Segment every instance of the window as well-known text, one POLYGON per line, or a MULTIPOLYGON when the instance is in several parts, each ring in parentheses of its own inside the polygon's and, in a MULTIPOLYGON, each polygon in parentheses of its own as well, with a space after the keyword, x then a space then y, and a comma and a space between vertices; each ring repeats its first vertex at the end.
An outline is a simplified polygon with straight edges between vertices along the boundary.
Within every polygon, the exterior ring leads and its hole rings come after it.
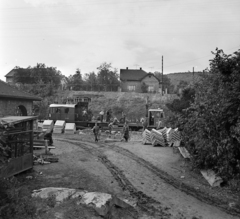
POLYGON ((154 86, 150 86, 152 85, 148 86, 148 92, 154 92, 154 86))
POLYGON ((135 91, 135 86, 134 85, 130 85, 129 87, 128 85, 128 90, 131 91, 135 91))
POLYGON ((65 114, 68 114, 69 110, 69 108, 65 108, 65 114))

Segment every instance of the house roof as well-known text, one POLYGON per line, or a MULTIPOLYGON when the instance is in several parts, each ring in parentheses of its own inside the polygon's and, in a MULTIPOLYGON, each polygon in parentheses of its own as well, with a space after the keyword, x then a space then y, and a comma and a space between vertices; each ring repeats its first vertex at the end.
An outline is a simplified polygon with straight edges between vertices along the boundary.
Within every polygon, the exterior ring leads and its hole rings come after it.
POLYGON ((159 82, 160 84, 160 80, 152 73, 149 73, 147 74, 140 79, 142 81, 145 77, 150 76, 152 76, 156 78, 159 82))
POLYGON ((8 98, 21 99, 25 99, 39 101, 41 100, 41 98, 28 93, 23 91, 21 91, 11 86, 5 82, 4 83, 1 79, 0 81, 0 99, 1 97, 8 98))
POLYGON ((147 75, 147 72, 143 71, 145 70, 139 69, 120 69, 120 80, 123 81, 140 81, 143 77, 147 75))
POLYGON ((9 73, 4 76, 7 77, 13 77, 14 75, 17 71, 17 69, 12 69, 9 73))

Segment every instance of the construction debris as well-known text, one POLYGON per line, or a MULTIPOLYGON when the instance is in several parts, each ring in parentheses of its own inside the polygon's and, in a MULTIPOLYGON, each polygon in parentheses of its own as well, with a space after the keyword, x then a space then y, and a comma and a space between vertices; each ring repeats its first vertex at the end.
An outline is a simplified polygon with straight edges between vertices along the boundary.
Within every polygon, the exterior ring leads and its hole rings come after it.
POLYGON ((202 170, 200 171, 203 176, 208 182, 212 187, 219 187, 223 181, 221 177, 217 176, 216 175, 214 171, 212 170, 202 170))
POLYGON ((40 155, 36 156, 38 155, 33 155, 34 164, 40 164, 44 165, 45 164, 49 164, 54 162, 58 162, 59 159, 56 157, 48 157, 50 156, 46 157, 41 156, 43 155, 40 155))
POLYGON ((188 158, 189 160, 191 156, 187 149, 184 147, 178 147, 179 150, 182 156, 186 159, 188 158))
POLYGON ((82 204, 87 206, 92 207, 98 212, 98 214, 104 217, 105 216, 110 212, 111 212, 114 206, 116 206, 122 208, 132 208, 132 206, 124 201, 110 194, 97 192, 88 192, 85 190, 72 189, 66 188, 61 188, 49 187, 47 188, 43 188, 38 190, 34 190, 32 194, 32 197, 36 197, 44 199, 46 199, 50 197, 54 197, 57 205, 58 204, 59 204, 66 200, 67 200, 76 198, 80 200, 76 203, 79 205, 82 204))

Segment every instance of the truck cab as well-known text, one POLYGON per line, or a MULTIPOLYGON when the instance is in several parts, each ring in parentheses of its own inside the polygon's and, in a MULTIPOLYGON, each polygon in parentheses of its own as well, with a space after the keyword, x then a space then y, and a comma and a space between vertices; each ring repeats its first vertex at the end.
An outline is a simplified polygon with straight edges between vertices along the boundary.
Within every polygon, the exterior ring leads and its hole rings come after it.
POLYGON ((158 125, 160 121, 162 121, 164 117, 164 114, 163 109, 159 109, 161 108, 157 109, 149 109, 148 112, 148 128, 152 129, 153 128, 157 128, 158 125))

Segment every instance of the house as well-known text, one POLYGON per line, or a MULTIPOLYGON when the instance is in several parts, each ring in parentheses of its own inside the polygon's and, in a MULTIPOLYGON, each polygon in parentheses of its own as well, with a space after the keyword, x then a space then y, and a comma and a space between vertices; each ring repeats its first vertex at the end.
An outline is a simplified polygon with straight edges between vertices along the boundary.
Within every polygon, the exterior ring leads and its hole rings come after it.
POLYGON ((0 80, 0 119, 1 117, 10 116, 27 116, 32 115, 33 105, 33 101, 39 101, 42 99, 38 97, 19 90, 4 82, 0 80))
POLYGON ((14 84, 14 75, 17 71, 19 69, 12 69, 6 76, 5 74, 6 80, 6 82, 10 84, 14 84))
POLYGON ((155 93, 157 93, 161 92, 161 83, 157 77, 154 74, 145 72, 142 68, 138 69, 131 69, 125 68, 127 69, 120 69, 120 73, 121 89, 122 92, 140 92, 138 93, 144 92, 142 87, 145 83, 148 92, 155 93))

